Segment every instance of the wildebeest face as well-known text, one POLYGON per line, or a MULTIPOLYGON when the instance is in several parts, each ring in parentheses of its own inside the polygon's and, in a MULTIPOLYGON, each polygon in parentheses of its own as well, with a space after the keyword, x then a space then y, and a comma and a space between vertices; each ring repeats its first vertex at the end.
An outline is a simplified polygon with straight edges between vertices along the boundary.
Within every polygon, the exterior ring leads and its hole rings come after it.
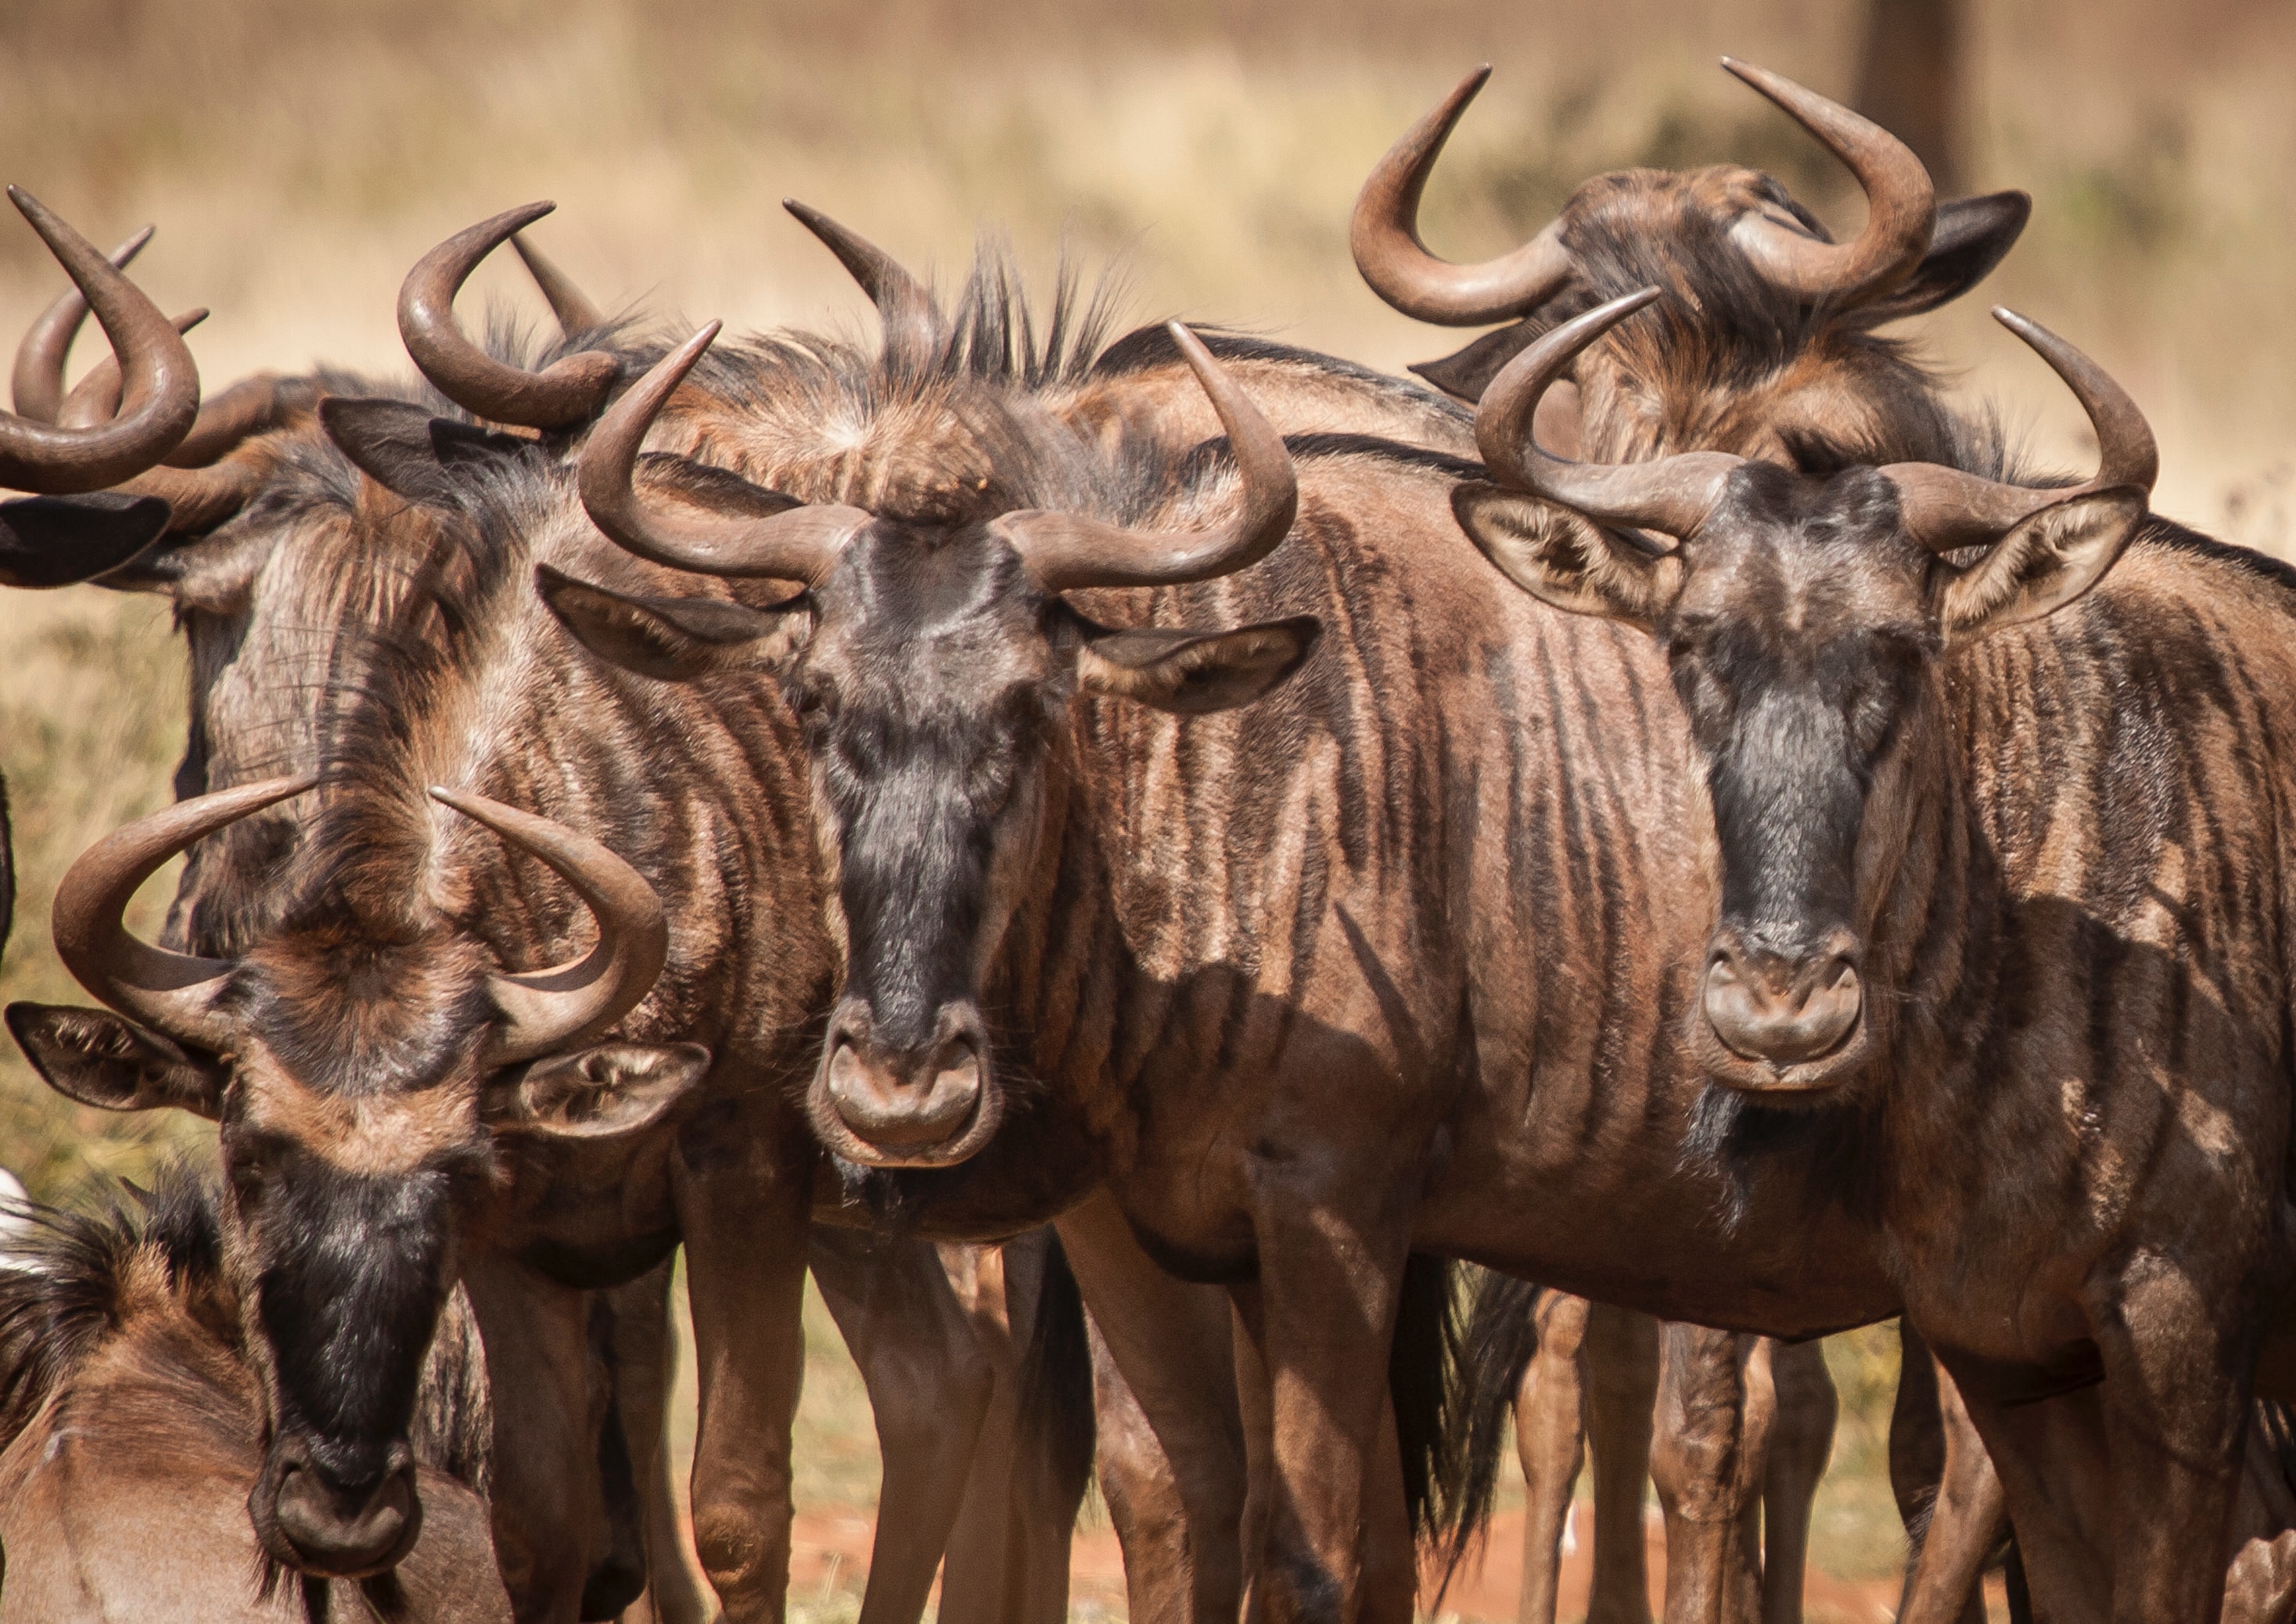
POLYGON ((1075 688, 1076 637, 1056 602, 1030 587, 1012 549, 982 526, 942 532, 881 522, 859 536, 816 595, 817 627, 789 677, 786 691, 807 724, 823 853, 835 882, 828 890, 831 931, 845 946, 846 984, 832 1015, 816 1090, 816 1113, 834 1140, 851 1136, 882 1152, 932 1161, 960 1159, 993 1131, 1002 1094, 988 1087, 990 1041, 979 992, 1041 843, 1046 747, 1075 688))
POLYGON ((1882 470, 1855 469, 1824 479, 1748 462, 1733 469, 1702 522, 1667 554, 1559 505, 1485 487, 1464 488, 1458 507, 1469 533, 1515 582, 1555 606, 1624 619, 1649 629, 1663 647, 1705 772, 1720 910, 1707 948, 1692 1043, 1711 1075, 1728 1085, 1783 1100, 1821 1098, 1858 1074, 1887 1037, 1888 1010, 1904 988, 1877 984, 1874 954, 1924 789, 1946 770, 1941 661, 1948 641, 2008 621, 2044 615, 2080 595, 2113 560, 2143 514, 2142 499, 2127 492, 2078 496, 2029 520, 1980 563, 1959 569, 1909 539, 1898 488, 1882 470))
POLYGON ((473 795, 432 792, 549 863, 591 906, 598 942, 575 966, 508 974, 479 938, 403 895, 392 924, 357 912, 328 884, 319 903, 233 961, 167 953, 127 938, 116 915, 137 882, 184 842, 299 793, 308 780, 283 780, 198 797, 107 838, 77 862, 59 892, 57 938, 68 964, 93 991, 138 1015, 19 1004, 7 1010, 9 1028, 49 1082, 72 1099, 114 1110, 173 1105, 217 1120, 229 1193, 222 1209, 227 1272, 240 1304, 247 1356, 266 1392, 266 1456, 248 1503, 256 1532, 272 1558, 308 1573, 355 1579, 389 1570, 410 1549, 421 1525, 409 1436, 423 1363, 469 1226, 483 1218, 504 1141, 516 1136, 592 1138, 644 1129, 700 1079, 709 1055, 693 1046, 582 1045, 644 996, 662 962, 660 905, 633 870, 571 830, 473 795))
POLYGON ((823 1141, 849 1161, 881 1166, 943 1166, 971 1156, 993 1136, 1004 1107, 984 994, 1014 913, 1059 851, 1047 790, 1067 769, 1062 749, 1078 695, 1101 693, 1189 715, 1249 702, 1287 677, 1311 648, 1316 623, 1301 619, 1225 632, 1103 628, 1037 583, 996 522, 942 525, 874 519, 849 540, 825 578, 777 611, 758 611, 721 600, 638 599, 542 570, 539 590, 570 632, 599 656, 659 679, 688 680, 747 662, 775 676, 801 720, 813 780, 831 937, 842 947, 844 979, 808 1101, 823 1141))
POLYGON ((1861 972, 1887 880, 1905 836, 1905 742, 1931 694, 1923 672, 1939 639, 1924 593, 1928 560, 1897 534, 1895 492, 1869 469, 1817 482, 1751 463, 1736 477, 1744 488, 1685 551, 1680 592, 1655 626, 1703 761, 1713 814, 1720 913, 1707 950, 1698 1045, 1712 1072, 1768 1091, 1824 1089, 1854 1070, 1868 1051, 1873 1031, 1861 972))
MULTIPOLYGON (((72 1098, 110 1109, 187 1108, 218 1120, 228 1193, 222 1210, 226 1268, 240 1301, 249 1357, 266 1393, 268 1448, 249 1505, 257 1536, 270 1556, 302 1572, 350 1579, 390 1570, 412 1546, 422 1523, 409 1437, 425 1356, 456 1269, 461 1240, 496 1188, 500 1152, 517 1135, 593 1137, 642 1129, 699 1078, 709 1057, 693 1046, 605 1045, 490 1073, 482 1065, 483 1039, 493 1022, 481 975, 430 979, 439 996, 426 1006, 335 983, 336 1008, 314 1025, 265 973, 293 964, 291 943, 277 943, 242 964, 234 1000, 247 1015, 243 1041, 229 1057, 207 1056, 104 1012, 17 1004, 7 1012, 10 1028, 49 1082, 72 1098), (314 1043, 363 1027, 367 1038, 318 1056, 314 1043)), ((305 964, 291 978, 314 1000, 328 993, 305 964)))
MULTIPOLYGON (((1297 484, 1284 443, 1192 332, 1168 329, 1227 430, 1226 467, 1190 481, 1177 524, 1134 528, 1070 508, 1026 506, 1028 495, 1087 504, 1100 487, 1102 455, 1022 399, 944 377, 917 397, 914 381, 885 391, 890 403, 827 445, 810 419, 774 436, 783 472, 803 496, 763 489, 728 470, 641 448, 656 416, 717 336, 713 324, 655 365, 606 415, 584 447, 577 477, 586 513, 611 539, 656 565, 801 584, 805 590, 770 611, 722 600, 635 597, 538 569, 537 589, 561 620, 594 654, 646 676, 676 681, 744 668, 775 674, 805 725, 832 935, 843 947, 844 977, 808 1103, 823 1142, 849 1161, 879 1166, 940 1166, 971 1156, 993 1136, 1004 1106, 981 1000, 1014 913, 1061 851, 1053 823, 1074 699, 1087 689, 1189 714, 1249 702, 1288 677, 1311 649, 1316 624, 1303 617, 1226 632, 1098 627, 1062 595, 1093 587, 1145 587, 1210 579, 1255 564, 1287 536, 1297 511, 1297 484)), ((877 251, 832 227, 840 253, 891 277, 877 251)), ((922 290, 913 290, 915 320, 936 324, 922 290)))
POLYGON ((1705 770, 1720 900, 1692 1039, 1710 1073, 1733 1087, 1792 1098, 1821 1095, 1861 1071, 1899 986, 1867 990, 1876 967, 1904 974, 1905 953, 1868 953, 1889 946, 1887 910, 1926 797, 1952 772, 1938 658, 1948 639, 2054 613, 2095 585, 2135 533, 2158 463, 2150 432, 2133 404, 2087 357, 2023 318, 1998 312, 2080 396, 2099 439, 2100 473, 2080 488, 2028 488, 1925 463, 1807 473, 1711 450, 1613 465, 1564 460, 1540 447, 1530 431, 1544 391, 1587 343, 1661 297, 1654 286, 1610 302, 1540 337, 1495 380, 1477 415, 1478 445, 1502 485, 1462 485, 1454 505, 1467 533, 1515 584, 1555 607, 1622 619, 1651 630, 1663 645, 1705 770))

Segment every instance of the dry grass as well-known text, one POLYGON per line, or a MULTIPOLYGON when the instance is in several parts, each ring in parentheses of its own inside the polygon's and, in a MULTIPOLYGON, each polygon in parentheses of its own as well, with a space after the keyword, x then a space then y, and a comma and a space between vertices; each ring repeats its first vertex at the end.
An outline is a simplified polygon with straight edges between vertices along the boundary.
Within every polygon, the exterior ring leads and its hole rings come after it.
MULTIPOLYGON (((1489 0, 1283 0, 1222 6, 1201 0, 919 0, 832 6, 789 0, 0 0, 0 141, 7 171, 107 242, 148 218, 162 228, 137 274, 166 305, 216 308, 194 345, 213 381, 322 357, 382 369, 402 366, 390 312, 404 267, 447 231, 530 196, 562 201, 542 239, 600 297, 753 325, 858 320, 852 288, 775 204, 787 193, 820 203, 912 261, 955 272, 988 221, 1046 265, 1061 243, 1129 267, 1138 313, 1221 316, 1390 366, 1444 351, 1450 340, 1386 312, 1356 281, 1344 248, 1352 192, 1384 144, 1471 62, 1500 68, 1430 195, 1430 239, 1462 258, 1510 246, 1587 175, 1628 162, 1753 161, 1779 168, 1843 226, 1857 217, 1839 176, 1786 123, 1710 66, 1727 49, 1838 92, 1848 84, 1861 8, 1808 0, 1560 0, 1536 7, 1489 0)), ((2295 229, 2296 126, 2284 112, 2296 56, 2296 12, 2257 4, 1972 0, 1971 163, 1978 183, 2033 191, 2035 226, 1988 290, 2088 347, 2131 386, 2162 433, 2165 508, 2260 546, 2284 546, 2296 482, 2284 428, 2296 414, 2295 229)), ((164 800, 182 736, 181 662, 160 607, 88 590, 0 602, 0 756, 12 788, 23 896, 0 994, 62 1000, 75 995, 46 947, 46 902, 65 862, 90 838, 164 800)), ((134 1174, 194 1125, 105 1118, 58 1102, 0 1045, 0 1157, 52 1194, 90 1169, 134 1174)), ((1818 1526, 1823 1561, 1857 1572, 1895 1561, 1877 1432, 1893 1348, 1871 1340, 1836 1347, 1857 1382, 1818 1526)), ((1935 324, 1935 346, 2073 457, 2077 414, 2045 373, 1972 306, 1935 324)), ((802 1492, 837 1500, 873 1494, 874 1465, 855 1379, 817 1335, 802 1492)), ((0 332, 13 332, 59 283, 29 233, 0 222, 0 332)), ((525 293, 494 268, 483 287, 525 293)))

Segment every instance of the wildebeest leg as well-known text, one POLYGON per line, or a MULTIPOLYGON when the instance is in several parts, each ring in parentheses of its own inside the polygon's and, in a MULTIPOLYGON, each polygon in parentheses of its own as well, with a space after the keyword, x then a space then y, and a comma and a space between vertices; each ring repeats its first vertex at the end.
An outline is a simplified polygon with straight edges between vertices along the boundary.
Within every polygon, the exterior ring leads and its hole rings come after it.
MULTIPOLYGON (((2213 1318, 2242 1291, 2204 1292, 2177 1261, 2139 1254, 2112 1284, 2110 1301, 2092 1303, 2090 1313, 2106 1376, 2099 1395, 2116 1498, 2109 1548, 2115 1575, 2112 1617, 2124 1624, 2216 1624, 2223 1603, 2226 1536, 2233 1522, 2249 1425, 2249 1389, 2257 1353, 2254 1335, 2213 1318)), ((2036 1586, 2036 1603, 2050 1616, 2044 1593, 2036 1586)))
MULTIPOLYGON (((615 1313, 619 1410, 642 1497, 649 1614, 639 1615, 644 1624, 705 1624, 716 1610, 687 1539, 674 1490, 675 1469, 666 1431, 679 1359, 672 1315, 675 1257, 610 1294, 615 1313)), ((624 1624, 639 1624, 627 1612, 624 1624)))
POLYGON ((1890 1439, 1891 1479, 1914 1548, 1898 1612, 1899 1624, 1984 1624, 1986 1614, 1980 1583, 1983 1562, 2006 1533, 2006 1508, 2002 1485, 1956 1387, 1909 1324, 1900 1319, 1901 1371, 1890 1439))
POLYGON ((994 1389, 944 1565, 939 1618, 946 1624, 1060 1624, 1066 1619, 1068 1557, 1081 1479, 1072 1497, 1061 1490, 1055 1457, 1059 1446, 1050 1393, 1031 1392, 1032 1363, 1046 1288, 1051 1232, 1040 1229, 999 1247, 942 1246, 943 1265, 993 1374, 994 1389))
POLYGON ((1593 1480, 1594 1554, 1588 1624, 1651 1624, 1644 1512, 1652 1460, 1652 1426, 1660 1388, 1660 1323, 1646 1314, 1596 1303, 1587 1316, 1584 1343, 1593 1480))
MULTIPOLYGON (((1770 1407, 1767 1390, 1754 1405, 1747 1390, 1751 1339, 1685 1324, 1663 1325, 1660 1388, 1651 1467, 1667 1522, 1666 1618, 1669 1624, 1734 1624, 1759 1615, 1758 1576, 1747 1571, 1742 1551, 1742 1516, 1759 1480, 1759 1460, 1770 1407)), ((1768 1373, 1763 1367, 1758 1374, 1766 1390, 1768 1373)))
POLYGON ((1243 1593, 1242 1547, 1247 1484, 1244 1425, 1235 1380, 1236 1343, 1227 1295, 1220 1287, 1190 1284, 1164 1273, 1142 1250, 1113 1200, 1100 1193, 1062 1217, 1055 1226, 1090 1316, 1095 1340, 1095 1371, 1121 1374, 1124 1393, 1096 1385, 1096 1402, 1102 1420, 1101 1476, 1125 1558, 1129 1615, 1138 1624, 1233 1624, 1243 1593), (1109 1420, 1130 1412, 1140 1419, 1111 1431, 1109 1420))
POLYGON ((1182 1624, 1188 1620, 1189 1556, 1186 1517, 1176 1473, 1147 1415, 1117 1364, 1096 1322, 1087 1320, 1092 1353, 1099 1482, 1125 1558, 1129 1615, 1147 1624, 1182 1624))
POLYGON ((641 1457, 632 1450, 624 1416, 629 1401, 619 1367, 618 1316, 611 1293, 600 1291, 590 1295, 594 1411, 596 1415, 596 1464, 604 1520, 603 1546, 595 1554, 580 1596, 580 1617, 586 1620, 615 1619, 642 1600, 646 1586, 644 1512, 636 1463, 641 1457))
POLYGON ((1252 1581, 1253 1616, 1275 1624, 1356 1624, 1363 1616, 1367 1472, 1380 1458, 1382 1427, 1390 1432, 1388 1357, 1409 1247, 1406 1214, 1348 1211, 1319 1175, 1312 1186, 1292 1177, 1292 1162, 1271 1156, 1255 1168, 1253 1216, 1260 1264, 1259 1280, 1230 1288, 1267 1376, 1275 1465, 1265 1548, 1252 1581))
POLYGON ((601 1500, 590 1333, 590 1294, 556 1284, 511 1258, 474 1248, 464 1262, 463 1279, 483 1341, 495 1423, 490 1512, 497 1559, 519 1624, 572 1624, 578 1619, 583 1586, 605 1542, 605 1511, 601 1500))
POLYGON ((808 1248, 815 1280, 862 1375, 871 1401, 883 1472, 862 1616, 871 1624, 912 1624, 923 1612, 959 1512, 995 1381, 989 1362, 944 1269, 940 1250, 923 1241, 878 1236, 817 1225, 808 1248))
POLYGON ((1069 1585, 1073 1538, 1078 1513, 1090 1486, 1095 1448, 1091 1390, 1091 1356, 1079 1292, 1053 1231, 1046 1227, 1005 1243, 1008 1296, 1025 1341, 1019 1392, 1022 1415, 1012 1521, 1019 1536, 1013 1565, 1019 1576, 1017 1617, 1060 1624, 1069 1617, 1069 1585))
POLYGON ((1772 1373, 1777 1402, 1762 1489, 1763 1518, 1762 1607, 1765 1624, 1798 1624, 1801 1618, 1809 1527, 1816 1489, 1830 1459, 1839 1411, 1838 1394, 1819 1342, 1773 1345, 1772 1373))
POLYGON ((2113 1617, 2112 1462, 2107 1454, 2100 1391, 2095 1386, 2030 1402, 2001 1403, 1986 1384, 1989 1372, 1965 1366, 1949 1351, 1939 1355, 1955 1381, 1999 1478, 2015 1530, 2018 1551, 2039 1616, 2054 1620, 2103 1620, 2113 1617))
POLYGON ((1561 1545, 1570 1509, 1572 1490, 1584 1461, 1587 1423, 1583 1343, 1590 1304, 1584 1299, 1549 1290, 1540 1293, 1532 1310, 1538 1346, 1519 1385, 1514 1407, 1518 1454, 1526 1485, 1521 1586, 1518 1611, 1519 1624, 1554 1624, 1557 1610, 1561 1545))
POLYGON ((1417 1573, 1414 1537, 1407 1513, 1395 1407, 1391 1395, 1382 1407, 1382 1419, 1368 1464, 1364 1493, 1362 1596, 1358 1616, 1363 1624, 1412 1624, 1416 1613, 1417 1573))
POLYGON ((778 1624, 785 1604, 791 1534, 791 1437, 804 1370, 801 1317, 813 1185, 811 1152, 795 1128, 711 1123, 688 1128, 677 1185, 677 1218, 685 1245, 697 1366, 698 1407, 692 1505, 696 1550, 729 1624, 778 1624), (702 1134, 722 1132, 749 1144, 702 1144, 702 1134), (775 1163, 758 1152, 763 1145, 787 1146, 775 1163))

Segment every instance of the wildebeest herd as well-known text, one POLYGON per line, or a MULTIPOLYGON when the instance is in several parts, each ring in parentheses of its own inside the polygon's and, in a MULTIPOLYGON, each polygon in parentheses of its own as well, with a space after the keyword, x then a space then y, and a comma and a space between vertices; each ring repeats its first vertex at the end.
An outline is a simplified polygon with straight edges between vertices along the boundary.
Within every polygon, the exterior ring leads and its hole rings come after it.
POLYGON ((9 1029, 53 1087, 90 1106, 193 1111, 219 1124, 220 1157, 93 1212, 19 1207, 0 1270, 0 1619, 773 1620, 786 1606, 802 1289, 810 1268, 868 1383, 886 1467, 863 1619, 984 1621, 1064 1618, 1070 1528, 1096 1464, 1138 1620, 1407 1620, 1483 1528, 1510 1413, 1529 1487, 1524 1619, 1554 1618, 1555 1546, 1589 1431, 1597 1475, 1595 1617, 1647 1618, 1639 1508, 1647 1469, 1666 1513, 1668 1619, 1791 1620, 1836 1401, 1813 1338, 1899 1315, 1906 1352, 1890 1462, 1915 1548, 1901 1619, 1981 1619, 1980 1571, 2004 1562, 2012 1612, 2045 1620, 2285 1620, 2296 1612, 2296 1215, 2289 1196, 2296 1058, 2296 573, 2148 513, 2154 442, 2131 398, 2064 339, 2002 311, 2087 411, 2099 449, 2092 478, 2046 477, 1881 328, 1962 295, 2011 250, 2030 210, 2021 193, 1941 202, 1912 152, 1874 124, 1773 74, 1730 62, 1855 173, 1869 217, 1840 243, 1773 178, 1734 166, 1597 176, 1527 244, 1487 265, 1446 263, 1420 243, 1417 200, 1480 73, 1402 137, 1361 192, 1350 241, 1370 286, 1413 317, 1491 330, 1414 381, 1236 333, 1115 323, 1070 277, 1034 305, 995 250, 946 299, 850 229, 792 203, 874 304, 877 343, 799 331, 679 342, 593 305, 521 235, 548 207, 516 209, 439 244, 406 276, 398 317, 422 384, 319 372, 250 378, 206 399, 178 329, 67 224, 12 193, 74 283, 22 340, 0 463, 1 579, 165 595, 188 649, 193 711, 176 801, 82 854, 54 898, 56 949, 102 1009, 13 1005, 9 1029), (666 1479, 669 1258, 683 1246, 700 1390, 688 1543, 666 1479), (468 338, 455 291, 506 241, 525 258, 562 336, 468 338), (139 885, 185 856, 160 946, 121 923, 139 885), (92 310, 115 354, 67 390, 67 352, 92 310))

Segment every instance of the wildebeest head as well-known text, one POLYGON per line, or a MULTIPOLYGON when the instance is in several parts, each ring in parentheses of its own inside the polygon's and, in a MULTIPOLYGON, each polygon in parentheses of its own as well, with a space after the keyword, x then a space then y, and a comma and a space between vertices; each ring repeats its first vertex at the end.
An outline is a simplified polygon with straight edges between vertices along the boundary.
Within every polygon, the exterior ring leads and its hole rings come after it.
MULTIPOLYGON (((451 513, 360 476, 368 463, 403 462, 437 495, 508 459, 548 463, 551 449, 439 418, 413 403, 334 398, 266 443, 257 489, 209 533, 180 537, 136 570, 214 632, 197 639, 191 798, 99 843, 77 864, 59 894, 54 923, 66 964, 118 1013, 16 1005, 8 1024, 49 1081, 75 1100, 118 1110, 173 1104, 219 1120, 226 1169, 226 1238, 269 1428, 265 1465, 249 1504, 266 1551, 306 1573, 352 1577, 391 1567, 414 1538, 419 1514, 406 1448, 416 1383, 467 1223, 529 1144, 611 1138, 657 1122, 708 1064, 699 1046, 597 1041, 645 995, 664 959, 660 904, 630 865, 575 830, 472 792, 424 788, 487 769, 471 749, 472 670, 509 637, 500 605, 531 615, 520 548, 473 537, 451 513), (119 913, 144 877, 185 847, 195 847, 171 925, 203 954, 160 951, 127 934, 119 913), (565 946, 559 969, 509 970, 554 956, 491 922, 512 912, 565 946)), ((530 209, 454 239, 447 288, 530 209)), ((508 389, 523 372, 464 355, 463 371, 508 389)))
POLYGON ((1901 966, 1871 949, 1891 931, 1889 904, 1913 837, 1912 815, 1945 750, 1941 665, 1948 644, 2008 623, 2046 617, 2078 599, 2112 565, 2142 519, 2157 464, 2152 437, 2136 408, 2100 368, 2039 326, 2000 309, 1995 314, 2043 356, 2084 403, 2101 445, 2101 472, 2080 487, 2029 489, 1928 463, 1860 467, 1816 476, 1710 451, 1616 466, 1562 461, 1539 449, 1529 429, 1539 395, 1580 347, 1660 295, 1650 288, 1583 315, 1531 345, 1495 381, 1478 414, 1478 438, 1500 485, 1463 485, 1454 501, 1464 528, 1515 584, 1556 607, 1644 627, 1665 648, 1710 792, 1721 915, 1709 943, 1693 1042, 1710 1073, 1729 1086, 1784 1099, 1819 1097, 1851 1079, 1878 1052, 1901 966))
POLYGON ((574 634, 603 657, 656 677, 682 678, 744 662, 774 671, 806 726, 832 939, 843 944, 844 978, 808 1099, 823 1141, 848 1160, 874 1165, 938 1166, 969 1157, 993 1136, 1005 1104, 981 992, 1024 890, 1060 849, 1048 820, 1073 698, 1087 690, 1192 714, 1256 699, 1288 676, 1309 650, 1314 623, 1293 619, 1229 631, 1111 630, 1087 619, 1064 595, 1076 589, 1209 580, 1257 562, 1289 532, 1297 495, 1284 444, 1185 329, 1171 331, 1226 427, 1237 475, 1233 512, 1198 529, 1135 529, 1085 516, 1099 455, 1073 432, 964 375, 914 376, 938 321, 922 291, 866 244, 814 216, 812 224, 873 291, 887 320, 886 359, 858 387, 831 386, 759 431, 779 494, 683 457, 637 452, 655 414, 710 343, 710 328, 662 363, 610 411, 580 455, 581 496, 599 528, 634 554, 677 569, 788 580, 803 587, 777 610, 632 598, 545 573, 540 589, 574 634))
POLYGON ((1982 278, 2013 246, 2030 212, 2030 199, 2015 191, 1937 204, 1928 174, 1910 150, 1872 122, 1773 73, 1725 58, 1725 67, 1794 117, 1849 167, 1866 193, 1868 221, 1856 241, 1840 244, 1771 176, 1728 164, 1681 172, 1636 169, 1601 176, 1582 185, 1554 221, 1513 254, 1480 265, 1452 265, 1431 257, 1417 239, 1418 200, 1446 139, 1488 72, 1474 72, 1390 152, 1360 193, 1351 233, 1356 259, 1371 287, 1406 315, 1451 326, 1513 321, 1447 359, 1414 368, 1451 393, 1473 400, 1506 362, 1542 332, 1606 299, 1655 283, 1676 296, 1669 309, 1587 351, 1546 400, 1541 430, 1558 446, 1583 413, 1594 454, 1623 462, 1671 448, 1715 447, 1820 472, 1849 462, 1942 455, 1939 420, 1926 378, 1873 327, 1947 302, 1982 278))
POLYGON ((268 1408, 269 1449, 249 1504, 258 1536, 273 1557, 309 1573, 357 1578, 395 1566, 420 1530, 408 1435, 423 1357, 455 1269, 456 1215, 489 1185, 499 1144, 521 1135, 595 1137, 644 1127, 699 1076, 703 1052, 594 1041, 649 990, 667 953, 664 914, 645 880, 601 845, 563 826, 477 795, 434 789, 435 799, 551 869, 583 899, 597 925, 591 950, 555 969, 506 972, 438 906, 407 897, 395 909, 327 898, 320 886, 264 942, 229 960, 153 948, 126 932, 120 911, 144 879, 193 840, 311 789, 308 778, 245 784, 175 805, 100 841, 74 865, 58 891, 54 917, 59 954, 82 983, 127 1020, 98 1011, 19 1004, 7 1010, 9 1028, 50 1082, 73 1099, 113 1110, 179 1106, 218 1120, 227 1178, 226 1243, 268 1408))

